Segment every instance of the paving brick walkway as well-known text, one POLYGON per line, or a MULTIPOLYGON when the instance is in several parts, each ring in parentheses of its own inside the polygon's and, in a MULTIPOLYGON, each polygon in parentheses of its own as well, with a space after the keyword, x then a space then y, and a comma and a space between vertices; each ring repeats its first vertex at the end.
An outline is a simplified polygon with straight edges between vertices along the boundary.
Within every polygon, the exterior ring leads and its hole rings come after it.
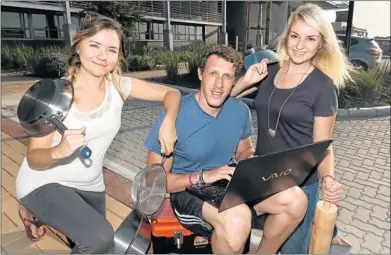
MULTIPOLYGON (((353 119, 341 119, 336 122, 334 133, 334 140, 336 175, 337 179, 343 184, 346 192, 346 198, 338 204, 339 208, 337 223, 341 235, 353 244, 352 253, 375 253, 390 254, 390 117, 383 117, 379 118, 353 119)), ((135 100, 128 100, 123 110, 121 130, 110 147, 106 158, 113 162, 115 166, 121 166, 116 169, 108 168, 131 180, 137 172, 145 166, 146 150, 143 144, 153 122, 162 109, 162 105, 135 100)), ((3 107, 3 113, 12 116, 15 112, 15 106, 3 107)), ((252 113, 255 132, 257 132, 256 115, 252 113)), ((256 135, 252 137, 255 144, 256 135)), ((116 189, 116 192, 121 192, 121 189, 116 189)))
MULTIPOLYGON (((352 253, 375 253, 390 254, 390 116, 381 118, 374 118, 346 120, 337 120, 334 132, 334 138, 336 177, 344 186, 346 197, 339 205, 339 210, 337 222, 341 235, 353 244, 352 253)), ((126 168, 123 176, 128 176, 130 171, 138 171, 145 166, 146 156, 147 151, 143 145, 152 123, 162 109, 162 105, 136 102, 132 101, 125 107, 121 130, 107 153, 126 168)), ((253 126, 257 132, 256 116, 253 110, 253 126)), ((256 135, 252 139, 256 143, 256 135)))
MULTIPOLYGON (((374 118, 347 120, 338 120, 335 127, 334 138, 336 177, 344 186, 346 193, 346 198, 339 205, 339 210, 337 222, 341 235, 353 244, 352 253, 375 253, 390 254, 390 116, 381 118, 374 118)), ((121 131, 107 153, 127 167, 125 171, 138 171, 145 166, 146 152, 143 144, 153 121, 162 109, 161 105, 138 105, 137 102, 132 102, 125 109, 121 131)), ((257 131, 256 116, 253 111, 253 125, 257 131)), ((256 135, 252 137, 255 144, 256 135)))

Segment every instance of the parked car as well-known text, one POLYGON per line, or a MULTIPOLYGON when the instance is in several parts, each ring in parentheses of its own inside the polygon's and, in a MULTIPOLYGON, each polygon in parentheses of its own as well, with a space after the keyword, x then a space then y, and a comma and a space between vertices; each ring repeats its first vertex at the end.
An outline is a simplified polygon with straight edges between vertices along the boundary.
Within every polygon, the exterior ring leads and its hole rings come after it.
MULTIPOLYGON (((351 42, 349 56, 350 61, 356 69, 362 69, 366 70, 380 64, 382 60, 382 56, 383 52, 376 41, 372 38, 352 35, 351 38, 351 42)), ((345 41, 346 35, 337 34, 338 39, 342 41, 345 48, 346 48, 345 41)))
POLYGON ((269 59, 270 63, 270 64, 278 62, 278 55, 273 51, 263 46, 259 46, 261 47, 255 47, 247 50, 244 54, 244 66, 246 71, 251 65, 261 62, 263 58, 265 58, 269 59))
POLYGON ((389 37, 387 38, 376 38, 375 36, 375 40, 378 44, 381 49, 382 49, 383 53, 383 59, 386 55, 387 56, 389 57, 391 54, 391 41, 389 37))

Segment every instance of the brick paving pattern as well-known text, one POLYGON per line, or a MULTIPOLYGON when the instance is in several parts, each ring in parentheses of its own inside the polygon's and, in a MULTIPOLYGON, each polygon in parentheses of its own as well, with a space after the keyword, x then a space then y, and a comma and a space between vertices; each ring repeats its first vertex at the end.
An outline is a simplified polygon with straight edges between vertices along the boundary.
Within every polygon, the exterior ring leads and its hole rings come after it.
MULTIPOLYGON (((339 119, 336 123, 334 133, 334 139, 336 178, 343 184, 346 194, 346 198, 338 204, 339 208, 337 222, 340 234, 353 244, 350 253, 373 253, 390 254, 390 117, 358 119, 339 119)), ((108 151, 108 155, 122 165, 126 167, 126 171, 136 173, 145 166, 147 151, 143 144, 153 122, 163 108, 161 104, 129 99, 123 109, 122 124, 121 129, 108 151)), ((2 84, 2 95, 11 94, 10 100, 16 99, 24 89, 20 86, 10 87, 11 84, 20 85, 20 82, 7 82, 2 84), (5 87, 9 92, 4 91, 5 87)), ((8 104, 2 104, 2 115, 9 117, 15 116, 16 107, 8 104)), ((257 124, 254 110, 252 114, 255 134, 252 141, 256 143, 257 124)), ((118 195, 124 196, 124 192, 119 188, 113 188, 113 192, 123 193, 118 195)), ((116 182, 116 186, 123 185, 116 182)))
MULTIPOLYGON (((346 194, 346 198, 338 204, 339 208, 337 222, 340 235, 346 238, 353 246, 350 253, 373 253, 390 254, 390 116, 381 118, 375 118, 344 120, 338 120, 335 126, 334 139, 336 178, 343 184, 346 194)), ((141 107, 137 102, 133 102, 125 109, 121 130, 107 153, 126 162, 133 168, 129 171, 138 171, 145 167, 146 155, 147 151, 143 145, 151 125, 162 109, 162 105, 144 103, 141 107)), ((255 145, 256 139, 257 127, 255 111, 252 111, 255 134, 252 138, 255 145)))

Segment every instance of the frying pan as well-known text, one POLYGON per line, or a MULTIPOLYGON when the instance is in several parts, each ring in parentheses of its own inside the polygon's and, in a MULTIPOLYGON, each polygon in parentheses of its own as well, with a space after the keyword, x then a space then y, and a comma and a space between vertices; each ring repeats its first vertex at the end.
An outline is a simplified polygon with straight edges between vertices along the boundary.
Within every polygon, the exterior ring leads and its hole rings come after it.
MULTIPOLYGON (((19 103, 17 111, 17 116, 21 125, 24 129, 26 133, 33 137, 41 136, 49 133, 55 128, 62 134, 68 129, 62 122, 66 116, 73 101, 74 95, 73 87, 66 79, 58 79, 54 80, 50 79, 44 79, 37 82, 31 87, 26 92, 19 103)), ((80 156, 86 159, 91 156, 92 152, 88 146, 83 146, 78 149, 80 156)))

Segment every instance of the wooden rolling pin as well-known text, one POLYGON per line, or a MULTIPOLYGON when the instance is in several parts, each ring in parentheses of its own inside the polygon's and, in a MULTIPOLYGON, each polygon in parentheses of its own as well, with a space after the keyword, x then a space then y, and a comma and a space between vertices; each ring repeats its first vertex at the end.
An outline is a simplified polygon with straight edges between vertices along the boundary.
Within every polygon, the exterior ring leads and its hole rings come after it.
POLYGON ((332 238, 334 226, 336 221, 337 213, 337 206, 327 201, 320 200, 318 201, 314 219, 311 238, 311 242, 309 252, 311 254, 328 254, 330 249, 332 238))

